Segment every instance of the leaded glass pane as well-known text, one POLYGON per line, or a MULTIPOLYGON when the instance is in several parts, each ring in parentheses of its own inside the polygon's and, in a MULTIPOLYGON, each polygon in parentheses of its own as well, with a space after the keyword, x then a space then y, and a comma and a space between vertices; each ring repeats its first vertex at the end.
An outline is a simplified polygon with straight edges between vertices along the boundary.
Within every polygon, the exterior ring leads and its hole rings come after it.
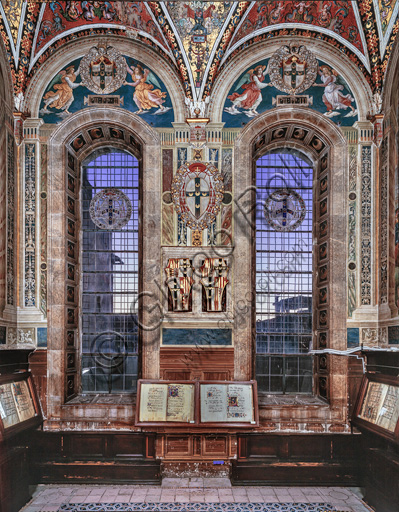
POLYGON ((256 371, 259 391, 274 393, 312 393, 312 358, 307 354, 311 348, 312 330, 312 240, 313 214, 313 171, 311 163, 303 156, 294 151, 268 153, 257 161, 256 180, 257 193, 256 212, 256 371))
POLYGON ((137 159, 130 154, 120 151, 110 151, 96 157, 82 168, 82 267, 81 290, 82 328, 82 392, 98 393, 135 392, 138 373, 138 335, 137 320, 131 313, 131 306, 136 304, 139 290, 139 244, 138 233, 139 211, 139 168, 137 159))

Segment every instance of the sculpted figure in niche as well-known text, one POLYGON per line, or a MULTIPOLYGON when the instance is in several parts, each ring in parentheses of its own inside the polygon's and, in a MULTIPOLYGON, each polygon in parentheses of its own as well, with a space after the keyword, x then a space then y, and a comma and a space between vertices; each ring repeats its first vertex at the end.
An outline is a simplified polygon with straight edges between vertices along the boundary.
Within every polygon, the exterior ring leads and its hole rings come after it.
POLYGON ((314 84, 315 86, 324 87, 323 101, 327 108, 327 111, 324 115, 328 117, 332 117, 340 114, 335 110, 347 109, 348 107, 352 110, 344 117, 353 117, 357 115, 357 110, 350 104, 356 100, 349 93, 345 95, 342 91, 346 87, 348 90, 349 88, 343 79, 339 76, 337 72, 333 70, 327 65, 320 66, 319 72, 322 82, 314 84))
POLYGON ((133 82, 125 82, 125 84, 136 88, 133 97, 133 99, 139 109, 135 114, 141 114, 155 107, 159 109, 154 113, 159 114, 164 113, 171 109, 163 106, 167 93, 161 91, 161 86, 153 73, 147 69, 144 70, 138 63, 134 68, 127 66, 127 72, 132 76, 133 82), (154 90, 154 85, 159 88, 154 90))

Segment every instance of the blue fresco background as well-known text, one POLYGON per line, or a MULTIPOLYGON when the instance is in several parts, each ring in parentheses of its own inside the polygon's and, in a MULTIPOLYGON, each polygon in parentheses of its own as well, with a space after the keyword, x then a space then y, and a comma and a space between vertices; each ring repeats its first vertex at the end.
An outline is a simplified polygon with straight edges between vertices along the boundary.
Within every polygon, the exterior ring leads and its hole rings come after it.
MULTIPOLYGON (((258 113, 262 113, 273 108, 272 99, 279 95, 288 95, 272 86, 261 89, 263 99, 257 109, 258 113)), ((318 111, 323 114, 327 112, 327 108, 322 99, 324 87, 313 86, 300 94, 303 95, 313 96, 313 104, 310 108, 318 111)), ((253 118, 249 117, 244 113, 237 115, 232 115, 223 111, 222 121, 226 123, 224 127, 235 128, 239 128, 250 122, 253 118)), ((358 116, 346 118, 344 116, 349 113, 351 109, 349 107, 345 110, 339 110, 340 115, 328 118, 340 126, 352 126, 358 120, 358 116)), ((255 63, 247 69, 244 73, 239 76, 230 90, 227 96, 229 96, 235 92, 240 94, 245 91, 241 87, 236 91, 234 91, 243 76, 251 69, 255 68, 259 65, 268 65, 269 59, 265 59, 255 63)), ((349 93, 356 99, 349 87, 345 87, 341 92, 345 95, 349 93)), ((226 98, 224 108, 233 106, 232 101, 226 98)), ((319 67, 323 65, 327 65, 334 70, 332 66, 318 59, 319 67)), ((267 74, 263 83, 270 83, 269 75, 267 74)), ((315 83, 322 83, 319 74, 315 83)), ((351 104, 357 110, 356 101, 351 104)))
MULTIPOLYGON (((164 84, 157 74, 151 69, 136 59, 124 56, 128 65, 133 68, 137 63, 141 65, 143 69, 149 69, 156 77, 161 86, 161 91, 168 93, 162 106, 172 108, 163 114, 153 114, 158 108, 153 108, 148 112, 140 115, 150 126, 159 127, 169 127, 174 120, 174 113, 169 93, 164 84)), ((73 90, 74 101, 68 110, 71 114, 85 108, 94 108, 96 107, 84 105, 84 97, 90 95, 97 95, 86 87, 82 86, 73 90)), ((135 88, 131 86, 123 86, 111 94, 118 95, 124 98, 124 103, 121 107, 133 113, 139 110, 133 99, 135 88)), ((60 116, 56 114, 62 111, 51 107, 51 105, 47 108, 54 113, 48 114, 38 114, 46 123, 60 123, 68 116, 60 116)), ((72 65, 77 71, 81 58, 71 62, 63 68, 64 70, 72 65)), ((44 107, 43 96, 49 91, 55 91, 47 86, 43 94, 40 106, 40 110, 44 107)), ((126 81, 132 83, 132 77, 127 73, 126 81)), ((75 83, 81 82, 80 74, 76 79, 75 83)), ((154 89, 159 88, 154 85, 154 89)), ((50 85, 52 80, 48 81, 50 85)))
POLYGON ((217 345, 226 346, 232 345, 232 333, 230 329, 208 329, 204 328, 192 329, 185 328, 187 329, 164 328, 162 332, 162 345, 190 345, 213 346, 217 345))

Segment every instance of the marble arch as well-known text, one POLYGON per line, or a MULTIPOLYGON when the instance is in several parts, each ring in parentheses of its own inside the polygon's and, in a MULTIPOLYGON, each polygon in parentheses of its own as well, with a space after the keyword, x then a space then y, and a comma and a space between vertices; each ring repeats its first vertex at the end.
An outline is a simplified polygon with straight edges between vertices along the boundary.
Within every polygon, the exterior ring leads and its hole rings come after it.
MULTIPOLYGON (((253 190, 253 174, 256 157, 272 148, 283 147, 297 148, 311 158, 315 166, 315 177, 325 172, 319 172, 320 159, 327 154, 329 164, 327 176, 329 184, 328 196, 329 208, 327 215, 329 226, 328 246, 329 282, 329 305, 330 315, 328 330, 329 341, 327 346, 339 350, 346 350, 346 284, 342 276, 346 276, 346 196, 348 164, 348 155, 347 142, 336 125, 319 113, 304 107, 280 107, 259 116, 246 126, 235 141, 235 159, 233 171, 234 195, 236 199, 236 209, 234 226, 235 252, 234 257, 239 258, 240 264, 234 267, 234 280, 235 284, 233 301, 238 302, 240 298, 250 296, 252 283, 253 236, 244 211, 251 194, 246 197, 243 191, 253 190), (271 141, 273 131, 288 126, 287 134, 292 127, 306 130, 311 134, 298 143, 290 136, 275 142, 271 141), (324 143, 324 148, 316 152, 308 143, 314 135, 324 143), (257 141, 266 134, 265 143, 255 154, 254 148, 257 141), (243 207, 239 204, 241 199, 243 207)), ((329 421, 339 421, 348 428, 346 417, 347 407, 346 362, 338 356, 329 356, 328 394, 329 398, 329 421)), ((236 326, 235 379, 246 379, 252 377, 253 329, 251 316, 249 314, 245 321, 236 326)), ((265 418, 277 422, 284 419, 284 411, 275 405, 274 410, 266 409, 265 418)), ((300 417, 301 411, 300 407, 294 411, 292 418, 300 417)), ((322 406, 317 414, 324 411, 322 406)))
MULTIPOLYGON (((101 107, 92 110, 87 109, 72 115, 57 127, 49 139, 48 145, 49 167, 52 170, 48 178, 48 226, 49 230, 48 245, 48 275, 50 284, 48 299, 48 323, 49 341, 48 360, 50 377, 48 383, 48 421, 72 421, 80 415, 76 408, 63 406, 67 392, 67 378, 63 375, 64 361, 67 361, 67 331, 74 328, 68 326, 68 306, 65 295, 67 242, 65 221, 67 208, 67 146, 75 138, 91 128, 111 126, 124 131, 134 137, 142 146, 140 158, 142 164, 143 188, 142 187, 144 229, 150 236, 144 237, 142 245, 142 269, 144 297, 142 302, 143 312, 143 322, 147 322, 147 317, 150 313, 151 297, 157 297, 159 291, 155 284, 155 278, 159 273, 160 263, 159 259, 160 233, 159 221, 160 215, 160 207, 156 199, 160 194, 160 184, 159 180, 161 160, 159 137, 155 131, 138 116, 119 108, 101 107)), ((142 340, 144 349, 142 360, 142 375, 147 378, 157 377, 158 359, 159 328, 143 332, 142 340)), ((92 152, 102 146, 113 146, 112 141, 94 141, 85 148, 77 152, 75 169, 92 152)), ((85 405, 85 414, 101 417, 101 413, 96 406, 85 405)), ((117 411, 121 418, 132 417, 132 407, 124 406, 117 411)), ((115 146, 133 151, 125 142, 117 142, 115 146)), ((73 395, 77 393, 77 382, 75 387, 73 395)), ((73 345, 76 351, 76 341, 73 345)))
MULTIPOLYGON (((274 52, 284 44, 290 44, 291 38, 277 37, 242 50, 239 55, 223 67, 213 86, 212 97, 209 109, 209 115, 216 122, 220 122, 222 118, 223 110, 227 95, 230 89, 239 76, 247 70, 252 65, 260 60, 271 57, 274 52)), ((317 58, 321 59, 329 64, 334 66, 337 70, 343 76, 350 86, 355 96, 357 102, 359 113, 359 119, 365 120, 372 109, 370 87, 359 69, 344 55, 330 45, 320 40, 309 40, 303 37, 296 37, 295 43, 301 43, 308 46, 317 58)))

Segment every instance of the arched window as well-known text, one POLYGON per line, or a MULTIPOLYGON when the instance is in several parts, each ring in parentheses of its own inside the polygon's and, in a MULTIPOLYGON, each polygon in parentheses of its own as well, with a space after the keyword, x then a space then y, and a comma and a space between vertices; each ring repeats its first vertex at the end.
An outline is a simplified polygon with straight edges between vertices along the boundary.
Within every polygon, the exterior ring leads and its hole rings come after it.
POLYGON ((312 393, 312 358, 308 353, 312 346, 313 258, 313 166, 307 157, 295 150, 273 150, 259 158, 256 163, 256 189, 257 193, 255 270, 256 278, 256 376, 260 392, 279 393, 312 393))
POLYGON ((82 392, 107 393, 135 392, 138 373, 138 337, 137 318, 132 314, 138 298, 139 285, 139 162, 134 156, 122 150, 110 148, 96 151, 83 162, 81 177, 81 302, 82 392))

